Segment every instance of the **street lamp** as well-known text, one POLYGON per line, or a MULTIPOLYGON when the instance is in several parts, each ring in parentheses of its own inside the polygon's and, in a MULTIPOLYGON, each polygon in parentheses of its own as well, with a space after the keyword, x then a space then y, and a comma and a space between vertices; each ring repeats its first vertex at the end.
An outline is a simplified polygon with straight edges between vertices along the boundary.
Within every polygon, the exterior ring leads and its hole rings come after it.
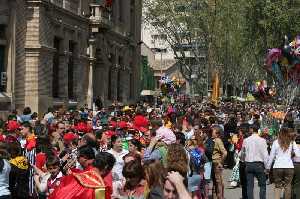
POLYGON ((191 87, 191 93, 193 99, 194 97, 194 80, 198 78, 198 75, 194 73, 191 75, 191 81, 192 79, 191 84, 192 84, 191 87))

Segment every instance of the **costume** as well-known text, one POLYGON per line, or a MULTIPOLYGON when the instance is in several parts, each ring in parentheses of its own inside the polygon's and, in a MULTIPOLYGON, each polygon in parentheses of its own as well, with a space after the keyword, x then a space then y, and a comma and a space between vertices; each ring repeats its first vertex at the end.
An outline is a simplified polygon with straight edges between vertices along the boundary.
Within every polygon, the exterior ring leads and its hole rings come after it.
POLYGON ((29 180, 30 170, 27 158, 24 156, 17 156, 9 161, 11 165, 10 179, 9 180, 11 195, 12 198, 24 199, 28 199, 29 197, 29 180))
POLYGON ((111 194, 111 192, 110 191, 106 191, 106 185, 103 179, 94 169, 91 169, 80 173, 76 173, 74 172, 71 174, 62 178, 61 182, 58 188, 55 189, 53 193, 49 196, 49 199, 62 199, 60 198, 67 199, 109 199, 111 194))

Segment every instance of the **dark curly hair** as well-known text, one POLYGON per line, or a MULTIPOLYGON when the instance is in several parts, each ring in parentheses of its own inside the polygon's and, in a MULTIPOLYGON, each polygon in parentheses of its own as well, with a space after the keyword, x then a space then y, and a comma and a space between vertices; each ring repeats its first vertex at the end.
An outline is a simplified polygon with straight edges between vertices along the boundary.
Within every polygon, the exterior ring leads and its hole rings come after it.
POLYGON ((122 173, 125 178, 126 178, 125 189, 126 190, 133 190, 144 178, 144 171, 140 161, 138 160, 134 160, 125 164, 122 173))

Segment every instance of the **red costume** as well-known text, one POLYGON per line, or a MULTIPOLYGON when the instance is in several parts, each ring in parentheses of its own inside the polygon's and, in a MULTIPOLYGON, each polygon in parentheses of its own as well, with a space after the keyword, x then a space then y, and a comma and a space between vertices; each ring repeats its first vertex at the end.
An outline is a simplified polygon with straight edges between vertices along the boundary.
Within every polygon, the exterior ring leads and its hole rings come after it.
POLYGON ((58 188, 55 189, 53 193, 49 196, 49 199, 105 199, 110 199, 111 197, 111 189, 107 183, 106 184, 104 179, 93 169, 92 169, 79 173, 73 173, 67 176, 63 177, 58 188))

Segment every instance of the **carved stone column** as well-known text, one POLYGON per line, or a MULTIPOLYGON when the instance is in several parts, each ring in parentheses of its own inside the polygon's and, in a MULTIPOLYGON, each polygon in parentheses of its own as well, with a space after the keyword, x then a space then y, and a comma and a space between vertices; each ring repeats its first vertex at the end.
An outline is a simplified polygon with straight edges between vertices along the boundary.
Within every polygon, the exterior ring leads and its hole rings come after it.
POLYGON ((93 108, 93 97, 94 99, 93 92, 93 79, 94 75, 93 74, 95 58, 95 50, 96 52, 95 45, 96 39, 94 38, 90 38, 89 41, 89 59, 90 57, 89 62, 89 69, 88 86, 87 99, 87 103, 89 108, 93 108))

